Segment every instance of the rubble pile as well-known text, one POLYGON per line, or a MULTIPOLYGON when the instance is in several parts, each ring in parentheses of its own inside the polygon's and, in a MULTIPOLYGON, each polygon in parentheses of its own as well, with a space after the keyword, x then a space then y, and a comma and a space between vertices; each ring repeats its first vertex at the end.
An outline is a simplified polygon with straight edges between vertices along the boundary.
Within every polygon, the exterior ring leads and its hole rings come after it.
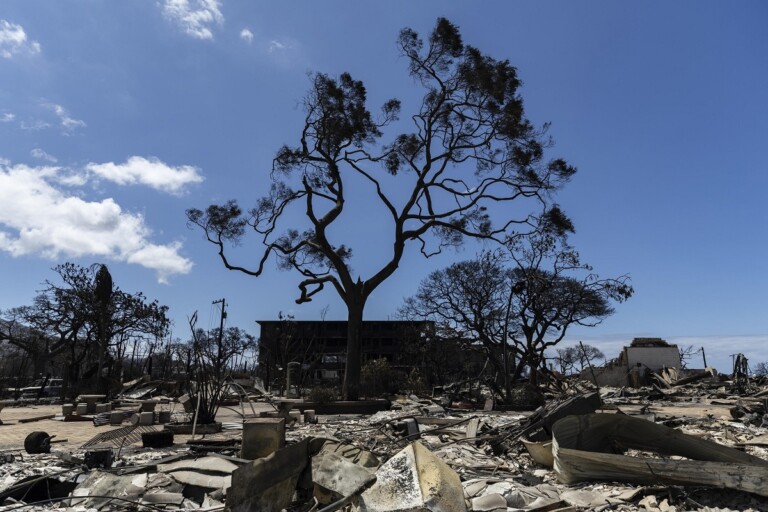
MULTIPOLYGON (((99 443, 85 443, 82 449, 29 454, 20 447, 0 452, 0 510, 201 510, 323 512, 339 510, 365 512, 567 511, 592 510, 667 512, 685 511, 768 510, 768 388, 754 385, 736 390, 710 373, 684 382, 666 375, 645 388, 597 388, 581 381, 545 390, 546 404, 533 411, 515 411, 455 409, 437 399, 409 396, 392 399, 390 409, 370 414, 317 414, 311 410, 295 411, 288 405, 262 408, 261 413, 243 414, 240 422, 225 422, 223 432, 174 441, 167 447, 142 448, 139 437, 154 438, 163 430, 137 430, 136 443, 117 443, 102 431, 99 443)), ((119 434, 124 439, 138 424, 119 434)))

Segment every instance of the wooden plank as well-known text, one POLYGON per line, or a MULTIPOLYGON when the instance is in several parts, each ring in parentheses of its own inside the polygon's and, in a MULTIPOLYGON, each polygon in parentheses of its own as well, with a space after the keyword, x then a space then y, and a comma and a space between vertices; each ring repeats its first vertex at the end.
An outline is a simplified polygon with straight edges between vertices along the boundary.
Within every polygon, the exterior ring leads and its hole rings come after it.
POLYGON ((50 415, 45 415, 27 418, 23 418, 18 420, 18 423, 27 423, 34 422, 42 420, 51 419, 55 418, 56 414, 48 414, 50 415))

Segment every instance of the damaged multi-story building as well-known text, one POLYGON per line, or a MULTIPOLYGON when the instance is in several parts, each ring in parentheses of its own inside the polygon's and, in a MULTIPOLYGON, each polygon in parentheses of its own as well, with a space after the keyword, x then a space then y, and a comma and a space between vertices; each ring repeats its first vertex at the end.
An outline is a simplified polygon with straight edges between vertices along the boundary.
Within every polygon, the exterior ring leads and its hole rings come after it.
MULTIPOLYGON (((336 382, 343 378, 343 373, 346 362, 347 336, 347 321, 324 321, 318 320, 302 321, 284 319, 257 321, 261 329, 259 344, 259 358, 258 375, 268 385, 280 384, 290 366, 296 368, 298 378, 306 385, 336 382)), ((424 369, 424 360, 416 353, 421 341, 434 335, 434 322, 426 321, 378 320, 362 322, 362 362, 378 359, 386 359, 392 366, 406 370, 414 368, 424 369)))
POLYGON ((587 370, 582 373, 582 378, 593 381, 599 386, 613 386, 638 385, 645 381, 645 377, 648 372, 658 372, 666 368, 672 368, 681 369, 681 356, 677 345, 671 344, 660 338, 634 338, 629 346, 625 346, 617 358, 608 362, 602 367, 596 368, 592 371, 587 370))

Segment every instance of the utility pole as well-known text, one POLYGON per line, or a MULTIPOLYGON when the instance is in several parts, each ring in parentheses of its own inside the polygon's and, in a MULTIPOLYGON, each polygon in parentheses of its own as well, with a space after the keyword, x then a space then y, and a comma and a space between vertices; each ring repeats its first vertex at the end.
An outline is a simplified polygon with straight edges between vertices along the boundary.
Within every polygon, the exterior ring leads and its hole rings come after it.
MULTIPOLYGON (((223 331, 224 321, 227 315, 225 310, 226 304, 225 298, 221 298, 223 299, 217 300, 212 302, 212 304, 221 304, 220 328, 220 333, 222 329, 223 331)), ((219 337, 221 338, 221 333, 219 337)))
POLYGON ((217 343, 216 366, 213 370, 219 378, 222 370, 221 366, 223 355, 223 334, 224 322, 227 315, 225 310, 226 306, 226 302, 224 298, 214 301, 211 304, 221 304, 221 310, 219 331, 217 337, 217 343))

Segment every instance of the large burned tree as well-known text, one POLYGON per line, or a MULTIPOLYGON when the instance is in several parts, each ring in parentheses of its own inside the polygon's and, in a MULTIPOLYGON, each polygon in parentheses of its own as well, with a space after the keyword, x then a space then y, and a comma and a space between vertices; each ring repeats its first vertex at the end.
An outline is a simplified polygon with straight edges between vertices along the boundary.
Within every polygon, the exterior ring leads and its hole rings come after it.
POLYGON ((547 209, 548 195, 571 177, 576 170, 561 159, 546 160, 544 152, 550 143, 543 128, 537 129, 525 118, 516 69, 506 60, 497 60, 464 43, 456 26, 441 17, 426 42, 412 29, 401 30, 398 43, 412 77, 425 91, 419 106, 410 116, 411 130, 395 136, 390 143, 380 144, 384 127, 400 119, 400 101, 392 99, 383 105, 381 117, 376 120, 366 106, 366 88, 346 72, 337 79, 317 73, 305 101, 306 118, 298 145, 281 147, 274 161, 271 192, 245 213, 235 201, 187 211, 189 222, 202 228, 208 240, 215 245, 226 268, 259 277, 270 255, 276 255, 282 267, 301 273, 299 304, 309 301, 327 285, 333 286, 348 308, 347 362, 343 393, 349 400, 358 398, 361 361, 360 330, 365 304, 371 293, 397 270, 409 242, 416 243, 426 257, 439 253, 444 247, 460 245, 466 237, 501 241, 512 231, 529 229, 532 219, 547 209), (352 273, 350 240, 334 241, 332 235, 343 234, 339 224, 361 221, 366 212, 344 210, 354 182, 368 183, 372 196, 390 220, 390 231, 375 233, 374 238, 391 243, 386 261, 366 278, 352 273), (243 266, 228 256, 227 245, 238 242, 251 228, 266 246, 254 265, 243 266), (308 223, 306 229, 284 228, 290 207, 303 209, 308 223))

